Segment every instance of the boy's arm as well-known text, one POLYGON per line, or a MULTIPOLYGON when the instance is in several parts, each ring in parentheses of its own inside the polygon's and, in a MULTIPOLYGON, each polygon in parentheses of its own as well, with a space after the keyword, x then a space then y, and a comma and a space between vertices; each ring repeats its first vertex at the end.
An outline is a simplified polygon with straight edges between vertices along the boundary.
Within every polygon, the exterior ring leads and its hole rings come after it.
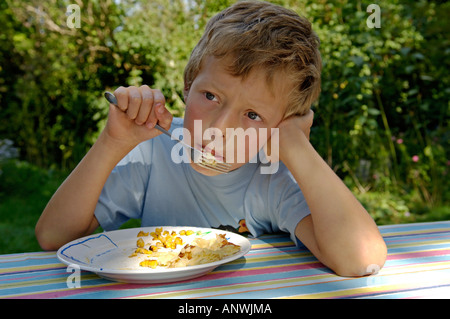
POLYGON ((152 90, 147 86, 141 87, 119 88, 115 92, 120 110, 111 104, 107 124, 97 140, 90 150, 54 194, 44 210, 36 226, 35 230, 37 239, 42 248, 46 250, 55 250, 67 242, 92 233, 99 225, 94 215, 97 202, 104 185, 112 170, 122 158, 141 142, 159 135, 159 131, 153 128, 157 122, 164 128, 169 129, 173 117, 164 107, 164 98, 161 92, 157 90, 152 90))
POLYGON ((378 230, 376 224, 364 208, 345 185, 314 149, 308 139, 309 129, 307 119, 300 117, 292 117, 280 123, 279 128, 280 158, 293 175, 301 189, 311 211, 311 215, 303 219, 296 227, 296 235, 319 260, 338 274, 344 276, 360 276, 370 274, 376 264, 380 269, 384 264, 387 252, 385 243, 378 230))

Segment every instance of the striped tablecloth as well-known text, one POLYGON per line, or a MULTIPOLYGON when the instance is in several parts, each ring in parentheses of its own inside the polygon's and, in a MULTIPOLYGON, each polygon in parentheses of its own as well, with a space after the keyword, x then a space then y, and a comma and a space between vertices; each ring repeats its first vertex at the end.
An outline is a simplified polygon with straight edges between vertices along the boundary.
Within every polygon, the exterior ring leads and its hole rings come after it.
POLYGON ((0 298, 175 298, 179 299, 198 298, 256 299, 265 298, 450 298, 450 221, 443 222, 381 226, 380 230, 388 246, 388 259, 385 266, 375 275, 359 278, 339 277, 321 264, 309 251, 296 248, 287 235, 281 234, 266 235, 257 239, 251 239, 252 249, 246 256, 223 266, 200 278, 176 283, 143 285, 119 283, 103 279, 92 273, 81 271, 80 288, 68 288, 67 279, 72 273, 67 271, 66 266, 58 261, 55 252, 40 252, 0 255, 0 298))

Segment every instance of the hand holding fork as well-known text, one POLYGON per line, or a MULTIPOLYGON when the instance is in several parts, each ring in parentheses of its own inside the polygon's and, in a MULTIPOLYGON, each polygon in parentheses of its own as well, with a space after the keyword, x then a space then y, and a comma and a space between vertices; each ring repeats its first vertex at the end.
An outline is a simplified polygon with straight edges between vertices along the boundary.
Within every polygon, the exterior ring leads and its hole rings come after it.
MULTIPOLYGON (((161 125, 169 128, 173 117, 164 106, 165 102, 164 97, 160 91, 151 89, 147 86, 142 86, 138 88, 134 87, 125 88, 121 87, 116 90, 114 94, 105 91, 105 97, 109 102, 120 110, 122 114, 115 114, 123 120, 128 120, 127 126, 135 124, 139 128, 131 127, 131 131, 135 131, 133 136, 137 137, 138 143, 155 136, 151 129, 154 128, 167 135, 177 142, 182 144, 190 153, 192 160, 202 167, 222 173, 228 173, 230 170, 230 165, 217 160, 210 154, 203 151, 205 150, 198 150, 185 143, 172 135, 165 129, 161 125), (163 124, 159 125, 160 121, 163 124)), ((113 113, 118 110, 112 110, 113 113)))

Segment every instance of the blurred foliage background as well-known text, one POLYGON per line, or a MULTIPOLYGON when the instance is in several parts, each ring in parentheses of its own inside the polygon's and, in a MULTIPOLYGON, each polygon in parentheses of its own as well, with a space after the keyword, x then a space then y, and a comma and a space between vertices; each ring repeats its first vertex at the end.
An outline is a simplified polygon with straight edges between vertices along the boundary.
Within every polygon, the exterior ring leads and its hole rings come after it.
MULTIPOLYGON (((39 250, 34 237, 34 226, 48 199, 95 141, 106 120, 108 105, 102 97, 104 90, 113 90, 121 85, 148 85, 161 89, 166 98, 168 107, 175 116, 183 116, 183 70, 192 49, 200 37, 209 18, 236 1, 226 0, 30 0, 8 0, 0 2, 0 176, 0 253, 39 250), (73 12, 66 10, 71 3, 80 7, 80 28, 70 28, 67 22, 73 12)), ((450 3, 446 1, 404 0, 367 1, 343 0, 274 0, 273 2, 292 9, 310 20, 321 40, 321 51, 323 59, 322 92, 320 99, 314 106, 315 120, 310 141, 327 162, 354 192, 379 224, 449 219, 449 103, 450 3), (381 28, 368 28, 366 21, 371 13, 365 11, 372 2, 381 7, 381 28)))

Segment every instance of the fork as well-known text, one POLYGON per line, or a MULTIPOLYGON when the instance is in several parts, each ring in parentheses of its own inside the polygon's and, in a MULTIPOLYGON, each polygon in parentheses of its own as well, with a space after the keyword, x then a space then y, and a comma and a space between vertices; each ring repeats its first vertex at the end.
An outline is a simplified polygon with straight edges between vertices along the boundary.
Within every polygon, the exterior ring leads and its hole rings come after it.
MULTIPOLYGON (((203 148, 200 150, 192 147, 174 136, 169 132, 156 123, 155 128, 177 142, 181 144, 190 151, 191 159, 200 166, 210 170, 222 173, 227 173, 231 170, 231 165, 227 163, 221 161, 217 159, 209 152, 205 152, 203 148)), ((107 100, 112 104, 118 107, 118 102, 116 98, 113 94, 109 92, 105 92, 104 95, 107 100)))

